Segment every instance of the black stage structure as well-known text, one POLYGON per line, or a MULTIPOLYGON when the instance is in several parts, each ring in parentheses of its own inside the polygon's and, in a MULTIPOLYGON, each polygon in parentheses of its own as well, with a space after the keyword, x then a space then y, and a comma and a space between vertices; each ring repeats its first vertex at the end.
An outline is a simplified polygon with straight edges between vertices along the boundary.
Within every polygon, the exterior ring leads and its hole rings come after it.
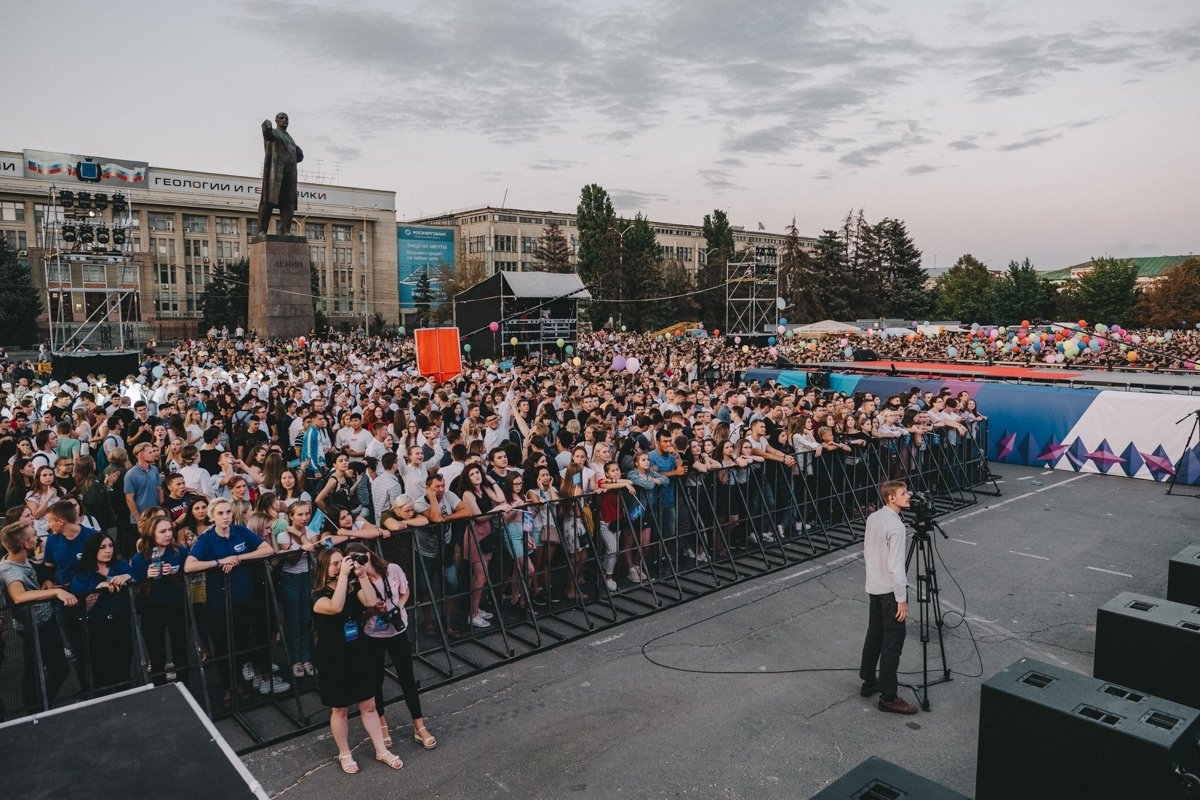
POLYGON ((574 344, 577 335, 578 303, 592 297, 576 273, 519 272, 499 272, 456 295, 454 299, 455 325, 459 328, 463 344, 470 344, 469 358, 476 360, 488 358, 500 360, 514 356, 523 357, 539 351, 558 352, 558 339, 574 344), (499 329, 493 333, 489 327, 492 322, 499 322, 499 329), (515 346, 510 343, 514 338, 518 341, 515 346))
POLYGON ((136 351, 109 351, 54 352, 52 358, 52 375, 55 380, 64 381, 74 376, 105 375, 110 379, 110 383, 115 384, 128 375, 137 375, 142 362, 140 353, 136 351))

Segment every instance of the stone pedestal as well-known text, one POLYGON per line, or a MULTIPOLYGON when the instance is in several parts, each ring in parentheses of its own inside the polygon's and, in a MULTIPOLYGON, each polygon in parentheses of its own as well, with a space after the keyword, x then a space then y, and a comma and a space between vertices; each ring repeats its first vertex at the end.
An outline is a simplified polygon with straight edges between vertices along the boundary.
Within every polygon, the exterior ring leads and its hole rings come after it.
POLYGON ((297 236, 259 235, 251 239, 249 250, 249 274, 248 327, 264 338, 293 338, 310 334, 314 326, 310 271, 310 253, 306 238, 297 236))

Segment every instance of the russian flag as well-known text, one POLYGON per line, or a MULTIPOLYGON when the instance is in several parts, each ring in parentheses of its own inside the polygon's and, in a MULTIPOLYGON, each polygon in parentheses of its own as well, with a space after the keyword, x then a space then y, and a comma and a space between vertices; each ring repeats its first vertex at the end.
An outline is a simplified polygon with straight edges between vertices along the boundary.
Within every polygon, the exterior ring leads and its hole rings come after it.
POLYGON ((102 165, 102 179, 115 179, 130 183, 135 183, 144 182, 146 178, 146 172, 145 168, 137 167, 128 167, 114 163, 111 163, 102 165))

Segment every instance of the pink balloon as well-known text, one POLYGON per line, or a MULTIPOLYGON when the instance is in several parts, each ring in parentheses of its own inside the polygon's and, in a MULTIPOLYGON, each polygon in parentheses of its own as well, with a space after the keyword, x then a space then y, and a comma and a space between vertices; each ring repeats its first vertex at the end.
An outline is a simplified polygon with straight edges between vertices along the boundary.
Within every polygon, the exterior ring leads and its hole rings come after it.
POLYGON ((741 337, 739 336, 735 336, 734 338, 735 344, 740 344, 741 342, 741 337))
POLYGON ((488 324, 489 330, 494 333, 499 330, 499 326, 498 322, 494 321, 488 324))
POLYGON ((1132 342, 1135 344, 1140 344, 1142 341, 1142 337, 1137 334, 1133 334, 1131 337, 1132 342))
POLYGON ((629 357, 625 363, 625 369, 628 373, 633 374, 639 370, 640 366, 640 362, 638 358, 634 357, 629 357))
POLYGON ((778 355, 778 351, 777 347, 773 346, 769 348, 769 352, 770 356, 775 357, 778 355))
POLYGON ((623 371, 626 367, 626 357, 617 354, 612 361, 612 369, 616 371, 623 371))

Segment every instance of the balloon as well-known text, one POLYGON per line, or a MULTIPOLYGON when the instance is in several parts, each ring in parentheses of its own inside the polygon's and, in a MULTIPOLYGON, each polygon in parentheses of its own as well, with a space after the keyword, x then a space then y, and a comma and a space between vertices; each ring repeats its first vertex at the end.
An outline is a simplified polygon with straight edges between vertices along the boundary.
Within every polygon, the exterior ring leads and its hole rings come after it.
POLYGON ((613 356, 612 365, 613 371, 623 371, 626 366, 626 357, 619 355, 613 356))
POLYGON ((741 342, 741 337, 739 336, 735 336, 734 339, 735 344, 740 344, 741 342))
POLYGON ((849 342, 848 338, 843 337, 839 341, 840 346, 844 347, 848 346, 849 342))
POLYGON ((515 347, 518 343, 518 338, 514 336, 510 340, 510 345, 511 345, 515 347))
POLYGON ((399 326, 397 330, 397 332, 399 336, 403 336, 406 334, 406 330, 404 326, 399 326))
POLYGON ((485 367, 490 367, 493 363, 492 359, 488 358, 484 359, 483 363, 485 367))
POLYGON ((1046 363, 1054 363, 1055 359, 1055 358, 1054 354, 1049 354, 1045 356, 1045 359, 1046 363))
POLYGON ((750 349, 748 345, 743 345, 742 348, 743 353, 748 353, 750 349))
POLYGON ((853 348, 846 346, 843 351, 844 356, 848 358, 852 357, 853 353, 853 348))
POLYGON ((1135 350, 1130 350, 1126 356, 1128 361, 1132 362, 1136 362, 1138 359, 1138 352, 1135 350))
POLYGON ((778 349, 775 347, 770 347, 769 349, 769 353, 772 357, 776 357, 778 354, 778 349))
POLYGON ((807 346, 807 350, 811 351, 815 351, 817 348, 817 346, 815 342, 810 342, 807 346))
POLYGON ((779 324, 782 325, 786 326, 788 324, 788 320, 786 318, 782 318, 779 320, 779 324))
POLYGON ((306 347, 307 342, 306 337, 301 336, 297 338, 297 343, 301 348, 306 347))
POLYGON ((705 323, 699 321, 698 326, 699 330, 704 330, 705 327, 705 323))
POLYGON ((952 358, 956 357, 958 353, 957 349, 953 346, 947 346, 947 355, 952 358))
POLYGON ((491 332, 496 333, 499 329, 499 323, 495 321, 489 323, 488 327, 491 332))
POLYGON ((556 342, 557 347, 562 348, 563 348, 565 344, 565 340, 562 338, 558 338, 556 342))
POLYGON ((1134 344, 1140 344, 1142 341, 1142 337, 1137 334, 1133 334, 1131 338, 1134 344))
POLYGON ((621 332, 625 332, 627 331, 627 327, 625 325, 621 325, 621 332))
POLYGON ((777 340, 775 336, 770 336, 772 337, 768 337, 768 345, 774 346, 776 344, 777 340))
POLYGON ((1163 337, 1164 341, 1170 341, 1173 337, 1173 330, 1167 330, 1163 337))
POLYGON ((1185 361, 1184 364, 1185 369, 1196 369, 1196 362, 1189 361, 1185 361))
POLYGON ((777 332, 780 334, 784 334, 787 329, 785 325, 779 325, 777 328, 777 332))
POLYGON ((787 338, 791 338, 795 336, 795 330, 791 328, 787 329, 785 335, 787 338))
POLYGON ((716 337, 720 335, 720 333, 719 329, 714 329, 711 336, 716 337))
POLYGON ((1021 323, 1021 327, 1023 328, 1027 328, 1029 327, 1031 323, 1027 320, 1023 320, 1021 323))
POLYGON ((633 374, 639 370, 640 366, 640 362, 638 358, 634 357, 631 357, 626 360, 625 369, 628 373, 633 374))
POLYGON ((576 367, 578 367, 582 364, 582 360, 579 356, 575 356, 572 360, 572 364, 576 367))
POLYGON ((977 344, 974 348, 974 352, 977 357, 982 357, 985 353, 984 348, 977 344))
POLYGON ((573 345, 566 345, 565 350, 565 354, 569 355, 573 354, 574 350, 574 349, 573 345))
POLYGON ((472 345, 470 343, 466 343, 463 345, 463 349, 466 353, 470 353, 472 349, 472 345))
POLYGON ((1086 321, 1082 319, 1078 321, 1078 324, 1081 329, 1087 327, 1087 323, 1086 321))
POLYGON ((157 378, 161 378, 164 374, 164 370, 161 365, 157 365, 151 370, 153 377, 157 378))

